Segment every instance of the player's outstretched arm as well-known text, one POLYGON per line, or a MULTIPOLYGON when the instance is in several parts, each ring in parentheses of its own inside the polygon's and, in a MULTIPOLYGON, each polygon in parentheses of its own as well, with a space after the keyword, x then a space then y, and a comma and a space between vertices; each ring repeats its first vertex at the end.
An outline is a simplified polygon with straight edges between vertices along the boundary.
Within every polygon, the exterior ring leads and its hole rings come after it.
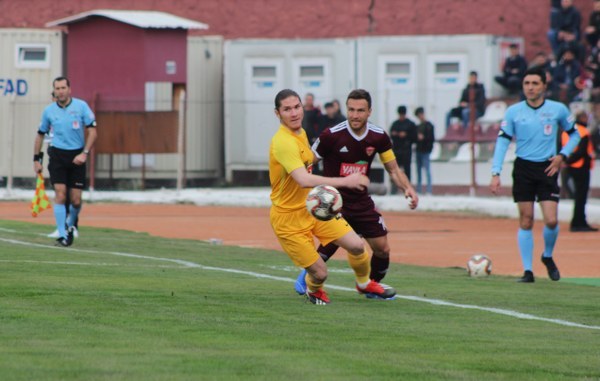
POLYGON ((303 188, 311 188, 320 185, 329 185, 338 188, 347 188, 357 190, 363 190, 367 188, 370 182, 367 177, 359 173, 355 173, 345 177, 326 177, 312 174, 307 171, 303 166, 292 171, 290 174, 295 181, 303 188))

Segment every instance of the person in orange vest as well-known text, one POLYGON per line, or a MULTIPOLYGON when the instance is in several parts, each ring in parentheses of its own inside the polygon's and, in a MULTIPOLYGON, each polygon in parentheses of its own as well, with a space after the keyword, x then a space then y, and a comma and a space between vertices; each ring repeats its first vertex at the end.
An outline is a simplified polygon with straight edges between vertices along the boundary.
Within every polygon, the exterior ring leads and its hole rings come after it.
MULTIPOLYGON (((568 173, 574 184, 574 211, 570 226, 570 232, 595 232, 600 229, 590 226, 587 222, 585 211, 590 185, 590 173, 594 166, 595 154, 589 131, 587 130, 588 116, 585 111, 579 111, 576 116, 576 127, 581 137, 581 139, 577 147, 567 159, 566 163, 568 173)), ((568 142, 569 138, 567 133, 563 131, 561 140, 563 146, 568 142)))

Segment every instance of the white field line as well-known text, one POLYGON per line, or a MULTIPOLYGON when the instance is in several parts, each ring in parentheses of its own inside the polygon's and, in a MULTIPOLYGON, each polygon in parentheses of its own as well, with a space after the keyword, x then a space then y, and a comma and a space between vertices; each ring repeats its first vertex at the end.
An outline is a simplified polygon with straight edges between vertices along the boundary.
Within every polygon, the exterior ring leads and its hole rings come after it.
POLYGON ((119 267, 152 268, 161 268, 180 269, 189 268, 184 266, 162 265, 147 265, 115 263, 95 262, 64 261, 49 261, 27 260, 0 260, 0 263, 29 263, 34 264, 67 265, 82 266, 105 267, 119 267))
MULTIPOLYGON (((116 256, 149 260, 175 263, 188 268, 194 268, 211 271, 215 271, 245 275, 261 279, 267 279, 281 281, 290 283, 295 282, 295 279, 288 278, 242 270, 209 266, 205 266, 200 264, 184 260, 150 256, 110 251, 102 251, 51 246, 10 239, 0 237, 0 241, 12 244, 49 249, 55 249, 63 251, 67 251, 116 256)), ((396 295, 396 299, 401 299, 426 303, 434 305, 482 311, 498 314, 515 318, 529 320, 540 321, 564 326, 595 330, 600 330, 600 326, 588 325, 577 323, 559 319, 546 318, 506 309, 456 303, 446 301, 438 299, 430 299, 421 297, 406 295, 396 295)), ((331 289, 350 292, 357 292, 352 288, 328 284, 327 287, 331 289)))

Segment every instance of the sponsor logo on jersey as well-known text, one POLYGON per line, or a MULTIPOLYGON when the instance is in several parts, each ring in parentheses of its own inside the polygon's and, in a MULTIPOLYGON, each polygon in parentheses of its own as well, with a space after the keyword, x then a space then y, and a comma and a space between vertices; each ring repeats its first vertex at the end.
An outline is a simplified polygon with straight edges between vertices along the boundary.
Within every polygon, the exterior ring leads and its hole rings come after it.
POLYGON ((366 153, 368 156, 372 156, 373 155, 375 151, 375 147, 371 146, 370 146, 366 148, 366 153))
POLYGON ((350 175, 354 173, 360 173, 366 176, 368 168, 368 164, 365 162, 359 162, 357 163, 341 163, 340 170, 340 176, 344 177, 350 175))
POLYGON ((339 152, 343 152, 344 153, 349 152, 348 148, 345 146, 343 146, 339 151, 339 152))
POLYGON ((547 135, 547 136, 552 134, 553 126, 550 124, 545 124, 544 127, 544 134, 547 135))

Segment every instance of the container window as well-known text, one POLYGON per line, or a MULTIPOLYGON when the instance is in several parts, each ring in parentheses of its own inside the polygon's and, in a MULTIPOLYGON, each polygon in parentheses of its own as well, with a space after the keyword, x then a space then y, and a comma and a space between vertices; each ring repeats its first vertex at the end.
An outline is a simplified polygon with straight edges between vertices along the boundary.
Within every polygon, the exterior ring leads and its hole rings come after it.
POLYGON ((254 78, 272 78, 276 76, 276 67, 274 66, 253 66, 252 69, 252 74, 254 78))
POLYGON ((437 74, 455 74, 459 73, 460 66, 458 62, 437 62, 436 65, 435 69, 437 74))
POLYGON ((324 67, 321 65, 315 66, 317 65, 313 66, 300 66, 300 77, 323 77, 324 75, 324 67))
POLYGON ((387 63, 386 66, 386 74, 410 74, 410 64, 408 63, 387 63))
POLYGON ((50 68, 50 46, 46 44, 16 44, 16 68, 50 68))

